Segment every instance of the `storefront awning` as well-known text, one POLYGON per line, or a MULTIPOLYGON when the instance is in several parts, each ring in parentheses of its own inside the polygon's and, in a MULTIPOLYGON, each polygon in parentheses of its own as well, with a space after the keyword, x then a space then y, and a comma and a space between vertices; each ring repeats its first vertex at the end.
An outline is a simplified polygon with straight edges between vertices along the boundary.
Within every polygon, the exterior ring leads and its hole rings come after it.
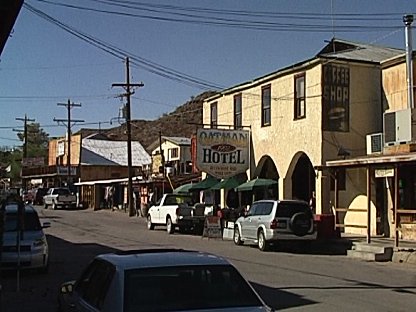
POLYGON ((212 176, 208 175, 205 179, 200 182, 193 185, 189 190, 191 191, 204 190, 209 189, 213 186, 219 182, 220 181, 216 178, 212 176))
MULTIPOLYGON (((110 184, 115 183, 128 182, 128 178, 120 178, 116 179, 98 180, 91 181, 77 182, 73 184, 76 186, 88 185, 103 184, 110 184)), ((143 180, 142 176, 135 176, 137 177, 132 177, 132 181, 139 181, 143 180)))

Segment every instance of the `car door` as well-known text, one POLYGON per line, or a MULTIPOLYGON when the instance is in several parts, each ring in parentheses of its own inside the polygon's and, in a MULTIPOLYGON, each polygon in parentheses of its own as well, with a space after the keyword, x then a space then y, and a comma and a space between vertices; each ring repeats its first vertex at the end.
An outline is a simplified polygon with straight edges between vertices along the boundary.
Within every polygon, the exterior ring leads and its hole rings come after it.
POLYGON ((149 212, 151 216, 152 222, 155 223, 164 223, 164 221, 161 221, 160 212, 160 205, 163 198, 162 196, 156 203, 155 203, 150 207, 151 209, 149 212))
POLYGON ((170 194, 166 196, 164 203, 160 207, 160 223, 166 224, 167 216, 169 214, 171 219, 173 223, 176 223, 176 215, 175 217, 177 206, 178 208, 178 201, 181 198, 173 194, 170 194))
POLYGON ((257 212, 259 208, 259 203, 253 203, 250 207, 246 215, 240 223, 241 225, 241 235, 243 239, 248 239, 252 240, 256 239, 256 236, 255 231, 256 233, 255 224, 254 225, 257 212))

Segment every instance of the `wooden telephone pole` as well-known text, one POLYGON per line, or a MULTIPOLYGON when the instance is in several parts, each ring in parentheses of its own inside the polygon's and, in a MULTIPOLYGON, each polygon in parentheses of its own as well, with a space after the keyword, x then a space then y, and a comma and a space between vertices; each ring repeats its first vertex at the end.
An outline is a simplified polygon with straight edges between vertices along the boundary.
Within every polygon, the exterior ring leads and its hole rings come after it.
POLYGON ((65 106, 67 109, 67 119, 60 119, 54 118, 53 120, 56 122, 64 124, 67 128, 67 182, 69 185, 71 178, 71 129, 73 125, 72 123, 80 122, 84 122, 84 120, 77 120, 71 119, 71 108, 75 107, 79 107, 82 105, 79 103, 71 103, 69 99, 67 103, 57 103, 58 106, 65 106))
MULTIPOLYGON (((34 119, 29 119, 25 113, 25 117, 23 118, 16 118, 16 120, 23 121, 24 123, 24 137, 23 152, 22 167, 24 166, 27 156, 28 135, 27 126, 27 122, 33 122, 36 120, 34 119)), ((26 191, 26 180, 24 179, 22 179, 22 186, 26 191)))
POLYGON ((130 99, 132 94, 134 94, 134 90, 131 88, 138 87, 142 87, 145 85, 142 83, 130 83, 129 59, 127 56, 126 61, 126 83, 113 83, 112 86, 115 87, 120 87, 124 88, 125 92, 124 96, 125 96, 127 100, 126 107, 126 116, 127 138, 127 144, 128 166, 128 198, 129 216, 134 216, 136 212, 135 213, 135 208, 133 205, 133 190, 132 179, 133 175, 132 162, 132 151, 131 140, 132 142, 131 133, 131 103, 130 99))

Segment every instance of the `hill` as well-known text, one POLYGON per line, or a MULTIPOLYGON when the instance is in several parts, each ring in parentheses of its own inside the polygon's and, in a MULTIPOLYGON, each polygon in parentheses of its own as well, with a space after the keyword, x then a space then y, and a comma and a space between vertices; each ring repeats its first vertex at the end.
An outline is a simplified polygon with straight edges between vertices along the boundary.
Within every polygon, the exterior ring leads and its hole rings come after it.
MULTIPOLYGON (((196 133, 196 129, 202 124, 202 115, 203 101, 214 94, 214 92, 208 91, 210 92, 205 92, 195 97, 170 113, 165 114, 157 120, 150 121, 148 120, 132 120, 131 125, 132 140, 139 141, 149 153, 148 147, 159 139, 159 134, 166 136, 188 137, 189 138, 196 133)), ((110 138, 117 140, 127 140, 126 129, 126 124, 122 124, 121 126, 105 130, 104 133, 110 138)))

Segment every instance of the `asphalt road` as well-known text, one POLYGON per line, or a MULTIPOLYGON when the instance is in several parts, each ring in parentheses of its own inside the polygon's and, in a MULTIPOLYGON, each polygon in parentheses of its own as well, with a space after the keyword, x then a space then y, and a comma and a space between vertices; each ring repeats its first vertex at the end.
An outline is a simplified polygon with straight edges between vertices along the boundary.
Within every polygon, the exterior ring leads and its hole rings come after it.
POLYGON ((217 239, 209 239, 187 234, 178 234, 168 235, 163 227, 148 232, 144 218, 130 217, 123 212, 80 210, 65 211, 59 210, 48 210, 38 207, 42 220, 51 222, 52 226, 46 230, 50 247, 50 269, 48 273, 25 272, 20 275, 20 291, 17 292, 17 280, 15 272, 2 272, 0 278, 2 289, 0 305, 0 312, 17 312, 56 311, 56 299, 60 283, 76 278, 95 254, 119 250, 158 247, 175 247, 206 251, 224 256, 232 262, 253 285, 268 304, 277 309, 292 311, 304 310, 313 311, 413 311, 416 305, 416 267, 397 263, 376 263, 347 258, 342 248, 335 248, 318 244, 314 245, 311 250, 305 251, 299 246, 291 244, 281 246, 269 252, 262 252, 250 246, 235 246, 232 241, 217 239))

